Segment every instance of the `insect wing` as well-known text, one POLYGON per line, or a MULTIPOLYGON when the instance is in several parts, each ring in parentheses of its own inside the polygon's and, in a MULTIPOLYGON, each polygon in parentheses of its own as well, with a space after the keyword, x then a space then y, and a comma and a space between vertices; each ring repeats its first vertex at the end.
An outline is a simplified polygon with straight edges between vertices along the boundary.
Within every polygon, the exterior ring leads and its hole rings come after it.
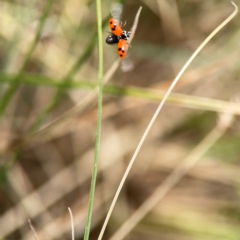
POLYGON ((117 2, 115 2, 111 4, 111 8, 110 12, 111 10, 111 14, 113 18, 114 19, 119 23, 117 24, 119 24, 123 8, 122 4, 117 2))
POLYGON ((121 62, 121 69, 123 72, 127 72, 131 71, 134 67, 134 65, 133 61, 129 56, 128 54, 121 62))

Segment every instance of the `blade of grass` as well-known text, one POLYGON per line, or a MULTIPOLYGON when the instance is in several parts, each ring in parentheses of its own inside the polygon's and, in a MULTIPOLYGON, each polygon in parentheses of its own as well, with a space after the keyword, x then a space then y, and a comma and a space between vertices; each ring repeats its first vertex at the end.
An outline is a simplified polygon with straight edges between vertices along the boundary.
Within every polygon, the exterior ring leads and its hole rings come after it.
POLYGON ((86 221, 84 235, 84 240, 88 240, 89 238, 91 223, 92 214, 94 199, 97 174, 99 155, 100 144, 101 132, 102 107, 102 103, 103 81, 103 52, 102 31, 102 25, 101 2, 100 0, 96 0, 97 23, 98 41, 98 90, 98 108, 97 121, 96 138, 95 145, 94 158, 94 162, 92 171, 92 175, 90 191, 88 207, 88 211, 86 221))
POLYGON ((2 117, 10 101, 18 87, 20 78, 31 57, 31 56, 35 49, 37 45, 41 35, 42 30, 48 15, 52 7, 55 0, 47 0, 47 3, 46 3, 42 14, 39 20, 39 22, 34 39, 31 45, 28 50, 23 62, 17 75, 12 79, 11 84, 5 92, 0 103, 0 118, 2 117))
POLYGON ((196 50, 185 64, 176 77, 167 91, 154 114, 147 127, 134 153, 124 174, 122 179, 116 192, 108 213, 105 220, 98 238, 98 240, 101 240, 112 212, 124 183, 139 152, 148 134, 156 119, 172 90, 184 72, 190 64, 198 54, 204 47, 221 29, 230 21, 235 17, 238 11, 238 7, 232 2, 235 8, 233 13, 216 28, 202 43, 196 50))
MULTIPOLYGON (((238 115, 240 114, 240 108, 237 104, 221 100, 207 98, 194 96, 183 94, 175 93, 171 93, 166 102, 173 105, 195 109, 205 110, 219 112, 227 112, 238 115)), ((70 80, 66 83, 61 82, 57 80, 53 80, 47 77, 37 75, 27 74, 23 74, 19 82, 22 84, 53 87, 58 88, 64 88, 69 90, 74 89, 94 90, 98 85, 90 81, 84 80, 77 82, 73 82, 70 80)), ((165 92, 160 90, 156 90, 148 88, 130 87, 120 87, 113 84, 107 84, 103 86, 103 93, 112 95, 117 96, 132 97, 145 100, 157 101, 162 100, 165 92)), ((0 74, 0 84, 6 82, 11 81, 12 77, 5 74, 0 74)), ((54 123, 52 123, 43 129, 38 132, 45 130, 46 129, 50 130, 51 126, 58 123, 58 121, 54 121, 54 123)), ((79 113, 79 111, 76 112, 79 113)))
MULTIPOLYGON (((207 110, 219 112, 227 112, 231 114, 240 115, 240 106, 234 103, 219 100, 190 96, 181 94, 171 93, 167 100, 167 103, 172 104, 176 106, 186 107, 194 109, 207 110)), ((1 157, 10 152, 21 148, 24 146, 29 146, 45 142, 53 139, 55 135, 56 129, 63 126, 62 124, 68 124, 72 117, 66 116, 42 129, 35 133, 24 137, 23 139, 19 139, 18 143, 12 144, 1 150, 0 155, 1 157)), ((153 100, 157 101, 162 100, 164 93, 148 90, 148 92, 145 88, 143 93, 137 93, 137 96, 145 99, 153 100)), ((122 95, 127 96, 136 96, 130 94, 132 93, 127 93, 122 95)), ((102 92, 109 93, 105 88, 107 87, 106 85, 102 92)), ((114 91, 117 92, 117 90, 114 91)))

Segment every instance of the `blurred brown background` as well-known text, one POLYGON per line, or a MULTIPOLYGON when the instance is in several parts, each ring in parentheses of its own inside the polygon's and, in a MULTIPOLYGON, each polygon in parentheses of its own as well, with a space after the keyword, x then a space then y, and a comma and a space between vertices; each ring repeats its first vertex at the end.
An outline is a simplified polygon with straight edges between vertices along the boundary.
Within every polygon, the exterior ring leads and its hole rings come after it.
MULTIPOLYGON (((0 239, 34 239, 27 220, 31 219, 40 239, 71 239, 70 218, 67 208, 71 207, 74 218, 76 239, 82 239, 86 215, 93 161, 97 113, 95 89, 98 73, 96 6, 95 1, 87 0, 53 1, 46 11, 46 7, 51 1, 16 0, 0 2, 0 95, 1 99, 0 146, 0 239), (47 14, 35 48, 26 62, 26 57, 37 33, 44 10, 47 14), (8 102, 6 96, 9 86, 14 86, 8 102)), ((234 9, 229 1, 150 0, 140 1, 125 0, 123 4, 122 22, 126 21, 125 29, 130 30, 138 7, 143 6, 137 30, 128 55, 135 65, 132 71, 123 73, 119 67, 106 85, 103 101, 102 133, 98 175, 90 239, 97 239, 103 221, 119 182, 135 149, 163 94, 186 61, 201 43, 234 9)), ((103 238, 108 240, 146 200, 170 173, 175 166, 187 156, 216 125, 218 113, 231 108, 231 100, 239 94, 240 14, 218 33, 197 57, 184 74, 175 88, 169 102, 165 105, 144 144, 125 184, 103 238)), ((213 145, 194 167, 141 221, 128 235, 125 239, 162 239, 167 240, 210 239, 239 239, 240 207, 239 201, 240 161, 239 120, 237 116, 223 136, 213 145)), ((104 73, 113 68, 112 64, 117 58, 116 47, 104 44, 109 30, 106 22, 109 17, 111 0, 102 1, 103 29, 104 73)))

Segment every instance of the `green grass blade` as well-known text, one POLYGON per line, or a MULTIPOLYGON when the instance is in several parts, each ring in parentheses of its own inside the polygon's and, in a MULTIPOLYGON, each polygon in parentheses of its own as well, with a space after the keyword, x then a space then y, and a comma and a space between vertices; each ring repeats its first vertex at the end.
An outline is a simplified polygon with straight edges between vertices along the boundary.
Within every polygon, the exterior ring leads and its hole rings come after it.
MULTIPOLYGON (((184 94, 172 93, 167 100, 167 103, 178 106, 209 111, 222 112, 226 111, 235 114, 240 114, 240 109, 238 105, 226 101, 188 95, 184 94)), ((44 86, 67 90, 76 89, 88 90, 92 90, 96 89, 96 84, 90 80, 83 80, 76 82, 74 82, 69 79, 68 82, 61 82, 56 79, 53 79, 43 76, 31 74, 23 74, 20 79, 18 83, 29 85, 40 86, 44 86)), ((126 87, 122 87, 112 84, 106 84, 103 88, 103 93, 108 95, 126 97, 131 97, 140 99, 144 100, 157 101, 162 100, 164 95, 164 91, 147 88, 133 87, 130 86, 126 87)), ((0 84, 11 81, 13 77, 3 73, 0 73, 0 84)))
POLYGON ((20 79, 23 72, 31 57, 31 56, 35 49, 37 45, 40 38, 43 27, 55 0, 47 0, 47 2, 43 11, 43 13, 40 18, 39 21, 38 27, 36 31, 35 37, 27 53, 23 62, 17 75, 12 79, 11 84, 8 88, 4 94, 2 99, 0 103, 0 117, 2 117, 9 103, 19 84, 19 79, 20 79))
POLYGON ((84 236, 84 240, 88 240, 89 238, 92 214, 93 205, 94 201, 95 189, 97 174, 98 161, 100 145, 101 129, 102 107, 102 100, 103 82, 102 84, 103 76, 103 53, 102 32, 102 25, 101 6, 101 2, 100 0, 96 0, 97 21, 98 31, 98 65, 99 63, 98 70, 98 85, 99 89, 98 96, 98 112, 97 121, 96 140, 95 144, 94 161, 92 173, 92 177, 90 191, 89 201, 88 206, 88 210, 85 228, 84 236))

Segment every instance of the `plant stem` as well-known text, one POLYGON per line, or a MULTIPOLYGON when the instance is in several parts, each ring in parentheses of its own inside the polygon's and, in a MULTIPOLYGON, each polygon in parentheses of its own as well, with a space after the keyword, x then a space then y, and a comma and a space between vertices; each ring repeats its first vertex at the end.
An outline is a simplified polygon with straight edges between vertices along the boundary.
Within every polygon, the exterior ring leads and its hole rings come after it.
POLYGON ((99 89, 98 94, 98 110, 97 121, 96 140, 95 144, 94 163, 92 173, 92 178, 91 183, 89 200, 87 217, 86 221, 84 237, 84 240, 88 240, 90 231, 92 214, 93 205, 94 201, 95 189, 97 175, 97 171, 99 154, 100 145, 101 129, 102 107, 102 96, 103 86, 102 82, 103 76, 103 59, 102 38, 102 25, 101 6, 101 2, 100 0, 96 0, 97 21, 98 33, 98 64, 99 62, 98 71, 98 85, 99 89))

